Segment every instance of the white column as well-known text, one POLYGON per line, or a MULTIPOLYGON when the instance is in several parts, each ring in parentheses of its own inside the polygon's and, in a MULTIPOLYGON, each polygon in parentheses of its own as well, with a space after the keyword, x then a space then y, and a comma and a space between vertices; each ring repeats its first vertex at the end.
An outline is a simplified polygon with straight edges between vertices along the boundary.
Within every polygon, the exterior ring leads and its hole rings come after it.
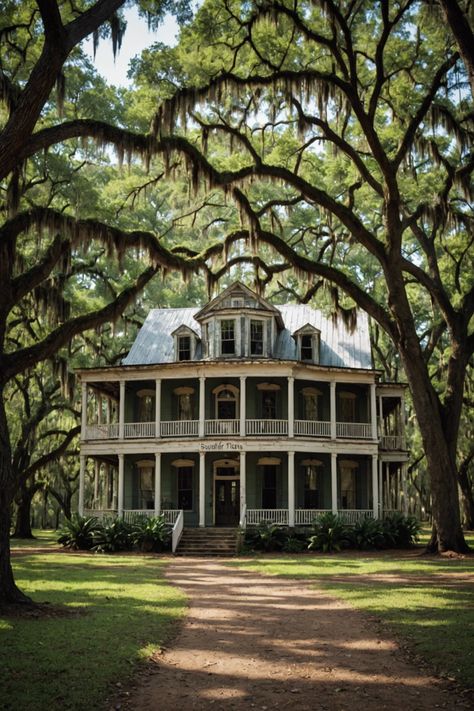
POLYGON ((94 467, 94 504, 96 508, 97 506, 98 495, 99 489, 99 484, 100 466, 100 462, 97 460, 95 460, 94 467))
POLYGON ((240 452, 240 516, 242 519, 242 513, 245 506, 246 508, 246 452, 240 452))
POLYGON ((383 516, 384 501, 383 478, 383 462, 379 460, 378 469, 378 479, 379 485, 378 483, 379 491, 379 517, 382 518, 383 516))
POLYGON ((404 462, 401 467, 402 490, 403 494, 403 513, 408 516, 408 503, 407 480, 407 472, 408 466, 406 462, 404 462))
POLYGON ((161 379, 156 379, 155 382, 155 437, 158 438, 161 436, 161 379))
POLYGON ((370 406, 371 420, 372 440, 378 440, 377 423, 376 398, 376 387, 375 383, 370 383, 370 406))
POLYGON ((107 396, 106 403, 106 422, 109 426, 111 422, 111 417, 112 407, 111 398, 107 396))
POLYGON ((337 514, 338 507, 337 496, 337 453, 331 453, 331 491, 332 513, 337 514))
POLYGON ((85 455, 80 455, 80 464, 79 485, 79 489, 78 512, 80 516, 84 516, 84 492, 86 463, 86 459, 85 455))
POLYGON ((118 513, 118 517, 123 517, 124 501, 124 455, 119 453, 118 458, 118 507, 117 505, 118 513))
POLYGON ((200 452, 199 467, 199 526, 204 528, 205 524, 205 452, 200 452))
POLYGON ((86 439, 87 415, 87 402, 88 398, 87 383, 83 381, 81 385, 82 390, 81 417, 81 438, 82 440, 86 439))
POLYGON ((289 527, 295 527, 295 477, 294 464, 295 452, 288 452, 288 523, 289 527))
POLYGON ((101 393, 97 393, 96 397, 97 413, 97 421, 99 425, 104 423, 103 422, 103 399, 101 393))
POLYGON ((330 385, 330 423, 331 439, 336 440, 336 382, 331 380, 330 385))
POLYGON ((240 376, 240 436, 245 438, 246 432, 246 376, 240 376))
POLYGON ((288 378, 288 437, 294 437, 294 377, 290 376, 288 378))
POLYGON ((201 376, 199 379, 199 413, 198 434, 200 438, 204 438, 205 426, 205 377, 201 376))
POLYGON ((161 508, 161 453, 156 451, 155 456, 155 510, 154 512, 157 517, 160 514, 161 508))
POLYGON ((379 501, 378 478, 378 455, 373 453, 372 458, 372 486, 373 508, 374 518, 379 518, 379 501))
POLYGON ((119 409, 119 439, 124 439, 124 427, 125 405, 125 381, 120 381, 119 409))

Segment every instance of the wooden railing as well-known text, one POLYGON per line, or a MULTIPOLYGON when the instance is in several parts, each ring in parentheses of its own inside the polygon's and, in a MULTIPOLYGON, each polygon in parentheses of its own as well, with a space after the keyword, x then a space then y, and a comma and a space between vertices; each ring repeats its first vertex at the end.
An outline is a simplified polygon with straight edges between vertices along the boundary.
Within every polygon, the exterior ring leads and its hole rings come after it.
POLYGON ((247 525, 257 525, 263 523, 273 523, 283 525, 288 525, 288 509, 247 509, 246 514, 246 519, 247 525))
POLYGON ((372 439, 372 427, 370 423, 356 423, 336 422, 336 436, 339 438, 364 439, 372 439))
POLYGON ((216 435, 238 435, 240 432, 240 420, 234 419, 219 420, 215 419, 216 420, 205 420, 205 435, 215 436, 216 435))
POLYGON ((83 513, 84 517, 92 517, 96 518, 101 521, 110 520, 114 520, 117 516, 117 509, 85 509, 83 513))
POLYGON ((302 420, 294 420, 294 433, 295 435, 311 437, 331 437, 331 423, 328 421, 302 420))
POLYGON ((108 439, 117 439, 119 436, 119 423, 111 423, 109 424, 97 424, 87 425, 85 429, 85 440, 108 439))
POLYGON ((183 510, 176 511, 177 516, 172 529, 172 553, 175 553, 176 550, 183 532, 184 524, 184 515, 183 510))
POLYGON ((143 422, 133 423, 125 422, 124 425, 124 438, 128 439, 143 438, 155 438, 155 422, 143 422))
POLYGON ((402 451, 406 449, 406 440, 405 436, 401 435, 382 435, 380 438, 380 445, 381 449, 393 451, 402 450, 402 451))
POLYGON ((339 517, 343 519, 345 523, 352 524, 356 523, 361 520, 365 518, 374 518, 374 513, 373 509, 340 509, 337 513, 339 517))
POLYGON ((199 420, 182 420, 178 421, 161 421, 161 437, 180 437, 197 436, 198 432, 199 420))
POLYGON ((150 518, 156 516, 154 509, 126 509, 123 513, 123 517, 126 522, 130 523, 134 523, 138 519, 144 517, 148 517, 150 518))
POLYGON ((164 518, 165 522, 169 524, 174 525, 177 519, 180 512, 180 510, 176 509, 168 510, 170 509, 166 510, 161 510, 160 514, 164 516, 164 518))
POLYGON ((287 435, 288 431, 288 421, 279 419, 246 419, 246 435, 287 435))
POLYGON ((295 525, 311 525, 314 519, 323 514, 328 513, 331 509, 295 509, 295 525))

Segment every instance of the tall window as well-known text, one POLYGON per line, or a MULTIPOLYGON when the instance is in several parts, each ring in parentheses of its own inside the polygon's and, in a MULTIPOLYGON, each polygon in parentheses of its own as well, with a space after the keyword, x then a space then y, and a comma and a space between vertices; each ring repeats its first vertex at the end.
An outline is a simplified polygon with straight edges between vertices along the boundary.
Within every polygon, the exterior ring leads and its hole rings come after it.
POLYGON ((339 393, 340 417, 342 422, 346 422, 348 423, 356 421, 356 395, 351 392, 343 391, 339 393))
POLYGON ((139 507, 143 509, 154 509, 154 462, 144 460, 137 463, 139 478, 139 507))
POLYGON ((321 464, 314 462, 310 463, 304 464, 304 507, 307 509, 316 509, 320 507, 320 490, 321 464))
POLYGON ((188 335, 183 335, 178 337, 178 360, 182 361, 191 360, 191 337, 188 335))
POLYGON ((301 360, 310 361, 314 361, 313 352, 313 338, 311 334, 303 334, 301 337, 301 360))
POLYGON ((175 388, 174 392, 177 398, 177 419, 183 421, 193 419, 193 400, 194 388, 186 386, 175 388))
POLYGON ((262 494, 262 508, 272 509, 276 508, 276 490, 277 470, 276 465, 271 464, 263 465, 262 494))
POLYGON ((223 386, 218 388, 214 391, 216 400, 216 419, 236 419, 237 415, 237 400, 238 390, 233 386, 223 386))
POLYGON ((178 509, 189 510, 193 509, 193 466, 180 466, 177 471, 178 479, 178 509))
POLYGON ((356 479, 358 468, 357 462, 346 461, 348 462, 340 462, 340 503, 342 509, 356 509, 356 479))
POLYGON ((321 392, 315 388, 309 387, 307 388, 303 388, 302 392, 303 402, 303 418, 306 420, 316 421, 320 419, 319 414, 319 397, 321 396, 321 392))
POLYGON ((264 349, 264 322, 259 320, 250 320, 250 355, 257 355, 255 356, 263 355, 264 349))
POLYGON ((235 321, 232 319, 228 319, 220 321, 221 335, 221 355, 234 355, 236 351, 235 336, 235 321))
POLYGON ((275 419, 277 410, 277 395, 276 391, 266 391, 261 391, 262 403, 262 419, 275 419))
POLYGON ((152 390, 142 389, 144 390, 139 390, 137 394, 139 399, 138 404, 138 422, 153 422, 155 418, 155 409, 154 405, 155 401, 155 392, 152 390))

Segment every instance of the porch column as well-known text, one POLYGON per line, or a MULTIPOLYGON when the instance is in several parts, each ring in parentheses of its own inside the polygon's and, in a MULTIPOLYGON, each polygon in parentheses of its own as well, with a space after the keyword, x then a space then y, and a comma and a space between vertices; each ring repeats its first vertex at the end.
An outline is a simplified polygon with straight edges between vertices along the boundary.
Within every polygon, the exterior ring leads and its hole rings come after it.
POLYGON ((80 464, 79 485, 79 489, 78 512, 80 516, 84 516, 84 487, 85 481, 86 459, 86 455, 80 455, 80 464))
POLYGON ((97 413, 97 421, 99 425, 104 423, 103 422, 103 400, 102 395, 103 394, 99 393, 96 395, 97 413))
POLYGON ((204 438, 205 426, 205 377, 201 376, 199 379, 199 412, 198 435, 200 438, 204 438))
POLYGON ((200 452, 199 455, 200 456, 199 463, 199 526, 204 528, 205 524, 205 452, 200 452))
POLYGON ((373 510, 374 518, 379 518, 379 502, 378 479, 378 455, 373 453, 372 458, 372 486, 373 506, 373 510))
POLYGON ((294 437, 294 377, 290 376, 288 378, 288 437, 294 437))
POLYGON ((111 417, 112 407, 111 398, 107 396, 106 403, 106 421, 107 425, 111 425, 111 417))
POLYGON ((154 510, 155 516, 159 515, 161 511, 161 453, 156 451, 155 456, 155 512, 154 510))
POLYGON ((338 507, 337 500, 337 453, 331 453, 331 493, 332 513, 337 514, 338 507))
POLYGON ((288 523, 289 527, 295 527, 295 478, 294 463, 295 453, 291 451, 288 454, 288 523))
POLYGON ((378 479, 379 485, 378 483, 379 491, 379 517, 383 519, 384 499, 383 476, 383 462, 379 460, 378 469, 378 479))
POLYGON ((335 441, 337 432, 336 431, 336 382, 331 380, 330 385, 330 429, 331 439, 335 441))
POLYGON ((403 511, 404 515, 408 515, 408 503, 407 480, 407 471, 408 467, 405 461, 401 466, 402 491, 403 493, 403 511))
POLYGON ((86 382, 82 382, 81 387, 82 392, 81 393, 81 439, 84 440, 86 439, 87 415, 87 401, 88 397, 87 384, 86 382))
POLYGON ((240 455, 240 519, 242 522, 242 515, 244 507, 246 507, 246 452, 241 450, 240 455))
POLYGON ((245 438, 246 432, 246 376, 240 376, 240 436, 245 438))
POLYGON ((124 501, 124 455, 119 453, 118 458, 118 502, 117 509, 118 517, 123 517, 124 501))
POLYGON ((161 379, 156 379, 155 382, 155 437, 158 438, 161 436, 161 379))
POLYGON ((120 381, 120 385, 119 408, 119 439, 124 440, 124 427, 125 405, 125 381, 120 381))
POLYGON ((371 432, 373 440, 378 440, 377 416, 376 405, 376 384, 371 382, 370 387, 370 402, 371 424, 371 432))

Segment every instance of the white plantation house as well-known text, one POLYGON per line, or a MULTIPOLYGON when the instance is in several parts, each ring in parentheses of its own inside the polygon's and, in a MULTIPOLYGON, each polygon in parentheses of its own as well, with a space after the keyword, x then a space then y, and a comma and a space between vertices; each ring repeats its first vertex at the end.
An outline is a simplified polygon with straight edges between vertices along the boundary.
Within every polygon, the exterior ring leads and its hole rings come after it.
POLYGON ((380 517, 387 510, 403 508, 407 455, 404 431, 404 385, 379 382, 380 373, 373 368, 367 316, 359 312, 354 332, 306 305, 275 306, 237 282, 201 308, 154 309, 150 312, 127 357, 119 366, 79 370, 82 387, 82 420, 79 513, 130 518, 138 513, 153 514, 162 512, 174 526, 174 548, 184 528, 213 528, 215 537, 224 528, 252 525, 267 520, 291 527, 309 525, 316 515, 329 510, 343 515, 350 523, 364 516, 380 517))

